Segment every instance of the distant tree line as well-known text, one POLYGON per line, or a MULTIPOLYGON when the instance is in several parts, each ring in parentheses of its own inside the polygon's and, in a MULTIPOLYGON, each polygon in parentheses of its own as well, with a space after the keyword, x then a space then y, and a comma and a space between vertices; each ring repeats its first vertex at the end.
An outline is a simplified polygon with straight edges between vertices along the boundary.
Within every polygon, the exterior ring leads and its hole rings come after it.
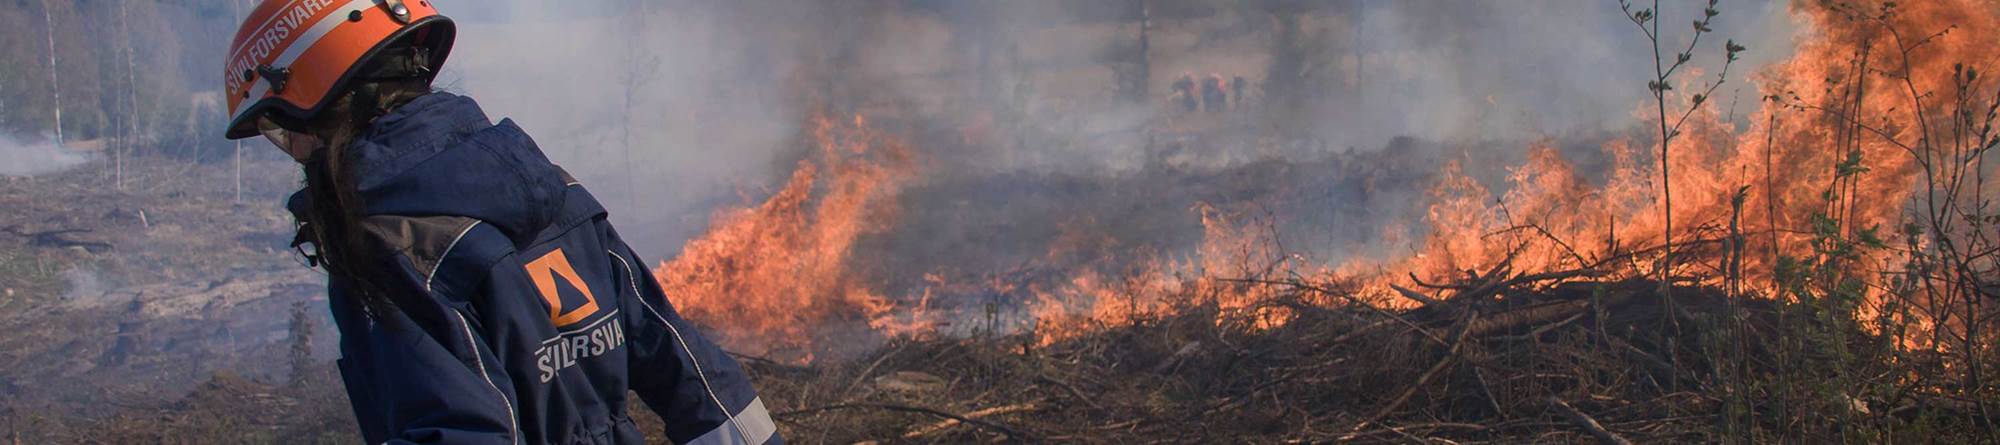
POLYGON ((158 1, 0 0, 0 43, 0 77, 0 134, 18 140, 55 139, 59 133, 63 140, 131 155, 164 155, 215 160, 229 159, 219 134, 224 106, 219 90, 220 62, 239 17, 252 3, 245 0, 164 0, 158 1))

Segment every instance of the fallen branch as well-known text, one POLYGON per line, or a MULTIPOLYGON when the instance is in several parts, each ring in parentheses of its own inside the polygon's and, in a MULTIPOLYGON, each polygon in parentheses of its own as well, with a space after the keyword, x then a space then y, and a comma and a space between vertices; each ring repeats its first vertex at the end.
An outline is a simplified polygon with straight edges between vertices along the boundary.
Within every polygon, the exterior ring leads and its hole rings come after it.
POLYGON ((1391 433, 1404 433, 1415 430, 1460 429, 1471 431, 1484 431, 1490 428, 1485 425, 1453 422, 1434 422, 1428 423, 1407 425, 1360 432, 1345 436, 1342 440, 1350 440, 1358 438, 1391 433))
POLYGON ((1600 443, 1608 445, 1631 445, 1631 442, 1616 434, 1607 430, 1596 420, 1572 407, 1567 403, 1551 395, 1547 401, 1565 415, 1572 423, 1589 432, 1598 439, 1600 443))
MULTIPOLYGON (((1590 306, 1590 300, 1570 300, 1541 303, 1507 310, 1489 315, 1472 326, 1471 336, 1480 337, 1496 332, 1508 330, 1523 326, 1546 323, 1551 321, 1560 320, 1585 312, 1590 306)), ((1587 274, 1587 271, 1578 270, 1550 273, 1525 275, 1502 281, 1502 284, 1491 289, 1505 289, 1516 285, 1551 279, 1564 279, 1587 274)), ((1632 296, 1629 292, 1612 293, 1605 298, 1605 304, 1617 304, 1632 296)), ((1415 292, 1399 287, 1391 286, 1400 292, 1415 292)))
POLYGON ((1346 300, 1354 306, 1386 317, 1391 320, 1404 325, 1431 341, 1440 345, 1450 345, 1440 337, 1419 325, 1393 312, 1381 308, 1368 302, 1362 301, 1349 293, 1337 292, 1296 279, 1283 281, 1251 278, 1220 278, 1218 281, 1250 284, 1288 286, 1297 289, 1301 289, 1346 300))
POLYGON ((871 375, 875 369, 885 361, 901 352, 902 348, 896 348, 888 351, 873 361, 868 367, 864 368, 842 392, 845 397, 852 394, 853 390, 857 387, 871 375))
POLYGON ((1409 289, 1395 284, 1389 284, 1390 287, 1403 297, 1416 301, 1424 306, 1429 307, 1438 305, 1440 301, 1414 290, 1409 289))
POLYGON ((1084 403, 1096 409, 1103 410, 1104 408, 1086 394, 1073 385, 1065 381, 1056 379, 1045 374, 1041 374, 1036 377, 1043 381, 1054 384, 1068 391, 1075 399, 1084 403))
POLYGON ((1383 319, 1360 327, 1325 342, 1324 345, 1338 344, 1359 336, 1365 334, 1369 333, 1378 328, 1390 324, 1396 320, 1390 319, 1383 319))
POLYGON ((1495 314, 1490 318, 1481 320, 1471 327, 1473 337, 1479 337, 1488 334, 1559 319, 1582 312, 1589 307, 1589 300, 1576 300, 1537 305, 1495 314))
POLYGON ((60 248, 79 247, 93 253, 111 250, 114 245, 104 242, 71 240, 63 235, 74 233, 91 233, 92 229, 63 229, 33 232, 26 231, 20 225, 13 225, 0 230, 4 232, 28 239, 31 246, 60 248))
POLYGON ((892 404, 870 403, 845 403, 825 406, 773 413, 772 417, 779 418, 846 409, 874 409, 925 414, 941 417, 997 432, 1020 441, 1039 442, 1036 438, 1012 427, 926 407, 892 404))
POLYGON ((1405 403, 1419 390, 1433 378, 1455 361, 1473 325, 1478 322, 1479 317, 1477 313, 1472 313, 1466 321, 1443 358, 1430 368, 1388 404, 1384 406, 1368 418, 1350 428, 1348 434, 1342 437, 1339 441, 1349 441, 1356 437, 1362 428, 1369 426, 1391 414, 1405 403))
MULTIPOLYGON (((1018 404, 1008 405, 978 410, 967 413, 965 417, 982 417, 994 415, 1007 414, 1034 410, 1040 408, 1037 402, 1029 402, 1018 404)), ((946 419, 911 431, 901 437, 906 438, 915 438, 937 433, 962 423, 959 419, 946 419)))
POLYGON ((1482 298, 1506 289, 1521 285, 1544 281, 1560 280, 1578 277, 1593 276, 1599 272, 1593 268, 1520 275, 1509 279, 1495 281, 1463 292, 1453 297, 1453 299, 1482 298))

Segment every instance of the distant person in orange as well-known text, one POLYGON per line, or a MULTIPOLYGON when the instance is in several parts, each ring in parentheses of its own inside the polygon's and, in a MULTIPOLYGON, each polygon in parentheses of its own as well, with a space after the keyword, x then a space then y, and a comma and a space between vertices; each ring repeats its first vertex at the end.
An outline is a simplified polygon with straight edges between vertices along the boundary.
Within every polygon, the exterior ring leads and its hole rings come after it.
POLYGON ((340 334, 340 371, 363 437, 369 444, 643 444, 646 440, 627 412, 632 393, 665 420, 665 439, 681 444, 764 444, 781 442, 771 418, 740 365, 678 315, 639 256, 618 236, 601 205, 581 184, 547 159, 534 141, 509 119, 494 124, 471 98, 430 89, 454 42, 456 25, 424 0, 266 0, 253 9, 235 36, 224 70, 231 139, 262 135, 302 165, 306 181, 287 206, 300 224, 294 245, 327 274, 329 303, 340 334))

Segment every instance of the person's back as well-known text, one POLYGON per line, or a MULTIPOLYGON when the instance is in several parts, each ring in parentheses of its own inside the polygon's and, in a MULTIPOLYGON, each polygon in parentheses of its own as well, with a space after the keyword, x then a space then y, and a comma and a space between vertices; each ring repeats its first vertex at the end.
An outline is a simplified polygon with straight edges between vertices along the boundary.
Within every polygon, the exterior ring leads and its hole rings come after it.
POLYGON ((626 411, 628 390, 666 420, 666 438, 676 443, 781 443, 769 416, 740 366, 678 316, 643 263, 610 226, 605 209, 580 184, 547 159, 533 140, 511 121, 491 122, 471 98, 427 91, 430 78, 448 52, 453 28, 427 4, 357 2, 341 9, 313 3, 265 2, 238 35, 231 66, 257 66, 227 86, 231 95, 231 138, 262 133, 304 165, 308 184, 287 203, 301 222, 299 245, 312 247, 314 262, 328 269, 330 304, 342 338, 339 366, 364 438, 370 443, 496 443, 633 444, 646 442, 626 411), (333 24, 322 36, 296 35, 268 53, 240 50, 266 33, 257 17, 300 17, 333 24), (327 60, 323 44, 344 32, 345 38, 372 44, 345 62, 327 60), (345 22, 378 29, 343 29, 345 22), (306 45, 302 51, 282 50, 285 45, 306 45), (350 82, 313 83, 331 77, 350 82))
MULTIPOLYGON (((348 159, 358 166, 358 196, 367 204, 361 226, 387 246, 400 246, 397 265, 410 292, 422 287, 433 298, 399 302, 393 317, 370 317, 344 292, 335 292, 336 321, 342 332, 342 370, 367 437, 388 437, 424 422, 395 414, 413 401, 451 406, 448 398, 430 392, 486 390, 511 395, 514 405, 470 404, 453 407, 495 418, 520 418, 522 439, 532 443, 596 443, 608 435, 614 444, 644 442, 625 411, 628 387, 673 422, 700 426, 668 429, 675 443, 698 443, 688 432, 741 436, 759 444, 775 430, 738 365, 676 316, 638 257, 614 232, 601 205, 583 187, 545 159, 532 140, 508 120, 492 125, 471 99, 438 92, 417 99, 381 119, 348 149, 348 159), (401 345, 434 342, 448 355, 436 359, 470 361, 469 372, 440 382, 411 381, 408 376, 435 373, 436 364, 410 359, 426 352, 401 345)), ((309 197, 302 192, 295 200, 294 210, 304 214, 309 197)))

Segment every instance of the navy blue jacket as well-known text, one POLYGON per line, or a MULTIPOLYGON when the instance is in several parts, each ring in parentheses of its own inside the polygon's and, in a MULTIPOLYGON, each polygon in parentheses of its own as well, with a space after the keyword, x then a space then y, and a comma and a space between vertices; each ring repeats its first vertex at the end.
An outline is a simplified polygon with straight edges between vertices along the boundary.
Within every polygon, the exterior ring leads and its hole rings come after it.
MULTIPOLYGON (((394 254, 387 265, 401 279, 377 284, 396 296, 397 310, 371 314, 337 281, 329 284, 331 304, 341 337, 339 366, 363 435, 369 443, 636 444, 645 441, 626 412, 629 389, 665 420, 667 438, 679 444, 780 443, 773 423, 739 364, 679 317, 642 261, 607 222, 605 209, 580 185, 547 159, 530 137, 510 121, 493 124, 470 98, 434 92, 381 117, 343 154, 363 204, 361 229, 394 254)), ((288 203, 295 213, 305 210, 309 198, 300 192, 288 203)))

